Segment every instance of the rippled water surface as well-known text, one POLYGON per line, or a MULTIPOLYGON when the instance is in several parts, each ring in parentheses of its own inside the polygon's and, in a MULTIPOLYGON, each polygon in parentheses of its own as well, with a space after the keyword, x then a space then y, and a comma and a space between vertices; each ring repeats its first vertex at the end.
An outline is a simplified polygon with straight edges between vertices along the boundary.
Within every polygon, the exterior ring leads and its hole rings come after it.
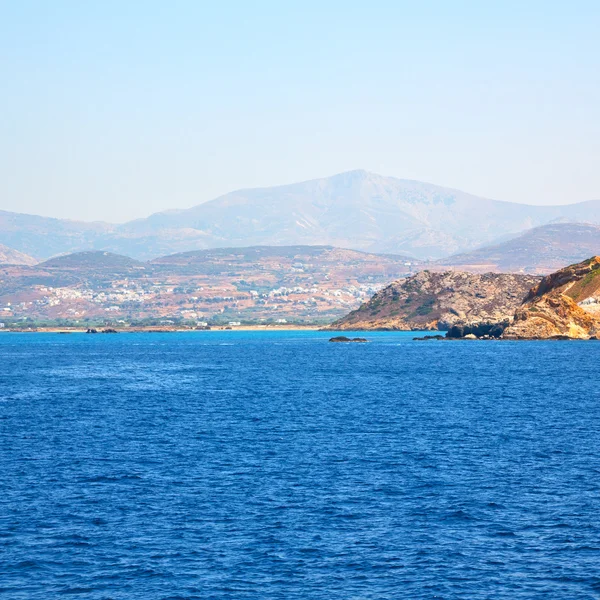
POLYGON ((108 335, 0 334, 0 597, 20 599, 78 596, 93 599, 159 598, 244 599, 463 599, 600 598, 600 342, 412 342, 412 334, 369 334, 370 344, 329 344, 325 333, 231 332, 108 335))

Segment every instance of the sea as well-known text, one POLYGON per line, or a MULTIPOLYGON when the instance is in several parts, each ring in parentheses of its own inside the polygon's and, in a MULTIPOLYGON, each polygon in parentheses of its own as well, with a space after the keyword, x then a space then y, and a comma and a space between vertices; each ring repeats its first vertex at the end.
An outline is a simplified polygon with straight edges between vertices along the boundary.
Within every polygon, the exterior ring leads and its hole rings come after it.
POLYGON ((100 334, 0 333, 0 597, 13 600, 76 597, 88 599, 215 599, 287 600, 440 599, 600 599, 600 341, 413 341, 414 332, 356 333, 369 339, 365 344, 329 344, 330 333, 311 331, 201 331, 196 332, 100 334))

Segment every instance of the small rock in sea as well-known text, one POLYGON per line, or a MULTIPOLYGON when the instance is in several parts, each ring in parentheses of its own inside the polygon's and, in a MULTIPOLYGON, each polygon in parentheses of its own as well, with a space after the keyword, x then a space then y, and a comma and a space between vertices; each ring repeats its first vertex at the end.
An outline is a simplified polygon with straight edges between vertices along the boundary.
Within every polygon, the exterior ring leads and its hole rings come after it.
POLYGON ((358 343, 363 343, 367 342, 367 339, 363 338, 349 338, 345 336, 336 336, 338 337, 334 337, 329 340, 330 342, 347 343, 353 343, 351 342, 358 343))
POLYGON ((95 334, 99 332, 96 329, 92 328, 88 328, 86 332, 86 333, 91 334, 95 334))
POLYGON ((441 340, 446 339, 444 336, 440 335, 436 335, 430 336, 432 335, 425 335, 427 336, 413 338, 413 341, 418 341, 437 340, 441 340))
POLYGON ((114 334, 118 333, 118 331, 114 329, 110 328, 106 328, 108 329, 105 329, 101 332, 104 333, 114 334))
POLYGON ((474 340, 478 339, 477 336, 471 333, 470 333, 466 335, 465 335, 463 339, 474 340))

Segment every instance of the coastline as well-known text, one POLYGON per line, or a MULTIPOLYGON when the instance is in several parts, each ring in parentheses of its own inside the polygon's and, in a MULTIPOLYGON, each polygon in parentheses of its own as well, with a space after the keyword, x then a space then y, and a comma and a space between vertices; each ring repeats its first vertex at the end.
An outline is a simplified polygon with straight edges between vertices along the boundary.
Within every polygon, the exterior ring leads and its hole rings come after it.
MULTIPOLYGON (((238 326, 215 326, 207 329, 195 328, 159 327, 131 327, 123 328, 109 327, 117 333, 161 333, 184 332, 238 331, 317 331, 321 330, 326 326, 316 325, 242 325, 238 326)), ((5 333, 55 333, 59 334, 82 333, 86 334, 89 328, 74 328, 66 327, 62 328, 52 327, 45 328, 39 327, 34 329, 0 329, 0 334, 5 333)), ((97 334, 105 333, 102 327, 97 328, 97 334)))

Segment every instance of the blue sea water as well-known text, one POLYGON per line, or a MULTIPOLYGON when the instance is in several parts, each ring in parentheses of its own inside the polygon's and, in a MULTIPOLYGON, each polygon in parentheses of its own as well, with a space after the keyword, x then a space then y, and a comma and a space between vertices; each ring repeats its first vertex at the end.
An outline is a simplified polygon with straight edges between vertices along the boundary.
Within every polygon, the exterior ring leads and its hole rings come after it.
POLYGON ((413 342, 413 333, 369 333, 370 344, 330 344, 325 332, 223 332, 107 335, 0 334, 0 596, 12 599, 75 597, 94 599, 431 599, 600 599, 600 400, 598 386, 599 342, 413 342))

